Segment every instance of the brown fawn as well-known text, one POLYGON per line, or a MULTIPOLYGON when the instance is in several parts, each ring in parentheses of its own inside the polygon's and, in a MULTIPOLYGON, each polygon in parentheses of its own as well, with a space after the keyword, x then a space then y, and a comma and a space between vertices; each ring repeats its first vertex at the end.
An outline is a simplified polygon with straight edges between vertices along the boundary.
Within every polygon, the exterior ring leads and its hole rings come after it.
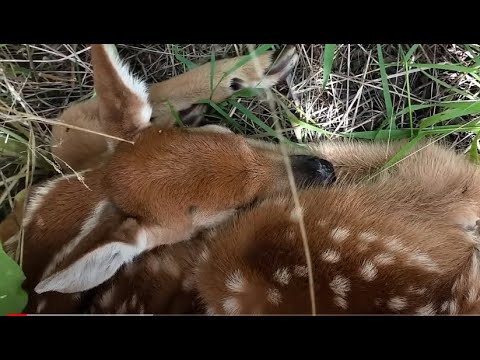
MULTIPOLYGON (((31 298, 27 311, 36 312, 265 314, 310 314, 314 308, 317 314, 462 314, 479 312, 480 187, 477 166, 442 146, 421 144, 407 157, 390 169, 379 171, 402 144, 346 142, 328 142, 312 145, 306 150, 288 149, 296 182, 300 185, 297 208, 287 186, 279 146, 236 137, 217 127, 170 131, 171 118, 161 125, 164 129, 134 130, 138 113, 125 111, 131 103, 130 93, 117 104, 123 115, 96 117, 94 126, 85 121, 85 127, 107 129, 111 135, 129 136, 135 143, 105 144, 92 154, 107 153, 98 168, 84 174, 87 188, 72 175, 66 179, 56 179, 37 189, 29 199, 24 224, 26 228, 24 262, 39 262, 25 267, 31 298), (305 236, 310 254, 307 259, 303 243, 305 236), (333 186, 317 186, 333 182, 336 174, 337 180, 333 186), (313 168, 322 170, 318 175, 312 175, 313 168)), ((107 59, 101 47, 92 47, 92 58, 100 109, 102 101, 102 82, 123 79, 115 64, 107 69, 99 59, 107 59)), ((74 155, 76 136, 63 144, 67 152, 81 164, 93 157, 74 155)), ((295 58, 290 47, 279 61, 284 76, 295 58)), ((186 109, 196 102, 185 88, 186 109)), ((206 68, 196 79, 205 84, 209 79, 206 68)), ((84 143, 89 145, 92 134, 82 134, 84 143)), ((16 236, 8 243, 9 250, 16 244, 16 236)), ((176 87, 174 93, 181 97, 182 87, 176 87)), ((106 88, 114 89, 120 85, 115 82, 106 88)), ((276 84, 274 77, 267 86, 276 84)))

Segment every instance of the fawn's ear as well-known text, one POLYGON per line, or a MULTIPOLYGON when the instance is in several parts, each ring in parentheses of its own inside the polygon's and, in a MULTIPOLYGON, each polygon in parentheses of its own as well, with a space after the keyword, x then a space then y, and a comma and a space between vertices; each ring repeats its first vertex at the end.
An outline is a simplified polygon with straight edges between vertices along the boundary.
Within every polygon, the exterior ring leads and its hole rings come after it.
POLYGON ((146 244, 147 240, 145 230, 138 228, 138 224, 133 220, 127 219, 120 227, 116 234, 112 237, 115 241, 103 245, 87 253, 72 264, 40 281, 34 290, 39 294, 45 292, 54 291, 62 293, 75 293, 89 290, 101 284, 111 278, 119 270, 121 266, 130 262, 137 256, 146 250, 146 244), (130 242, 118 241, 116 240, 130 240, 130 242))
POLYGON ((106 44, 93 44, 91 47, 91 58, 93 70, 94 85, 99 104, 99 112, 100 120, 109 134, 121 137, 127 140, 132 139, 135 134, 140 130, 150 125, 150 121, 152 109, 149 103, 147 85, 139 79, 133 76, 129 69, 128 65, 123 62, 115 52, 113 47, 106 44))

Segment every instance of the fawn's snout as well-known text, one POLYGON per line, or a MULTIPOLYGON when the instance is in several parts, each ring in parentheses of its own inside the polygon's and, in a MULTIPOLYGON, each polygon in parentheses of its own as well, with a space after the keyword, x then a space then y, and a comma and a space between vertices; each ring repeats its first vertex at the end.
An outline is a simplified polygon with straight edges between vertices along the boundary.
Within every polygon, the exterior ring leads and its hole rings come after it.
POLYGON ((320 185, 329 185, 336 181, 336 175, 332 164, 328 161, 314 156, 304 155, 295 155, 290 157, 291 166, 296 185, 302 187, 320 185))

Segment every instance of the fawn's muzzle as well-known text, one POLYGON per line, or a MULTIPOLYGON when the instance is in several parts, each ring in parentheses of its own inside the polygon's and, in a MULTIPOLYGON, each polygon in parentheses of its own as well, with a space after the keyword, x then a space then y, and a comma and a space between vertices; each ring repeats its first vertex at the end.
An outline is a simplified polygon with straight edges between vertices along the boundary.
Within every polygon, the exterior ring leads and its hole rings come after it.
POLYGON ((295 155, 290 157, 291 164, 294 178, 297 186, 301 187, 325 185, 330 185, 336 181, 336 177, 333 165, 328 161, 317 157, 306 155, 295 155))

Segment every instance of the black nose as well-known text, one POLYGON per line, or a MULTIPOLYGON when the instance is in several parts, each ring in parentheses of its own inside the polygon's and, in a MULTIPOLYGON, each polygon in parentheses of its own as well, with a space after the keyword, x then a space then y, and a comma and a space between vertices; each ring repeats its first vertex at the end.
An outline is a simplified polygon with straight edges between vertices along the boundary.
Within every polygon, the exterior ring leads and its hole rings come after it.
POLYGON ((290 157, 293 174, 297 186, 301 187, 323 185, 329 185, 336 181, 336 175, 333 166, 329 161, 312 156, 304 155, 295 155, 290 157))

